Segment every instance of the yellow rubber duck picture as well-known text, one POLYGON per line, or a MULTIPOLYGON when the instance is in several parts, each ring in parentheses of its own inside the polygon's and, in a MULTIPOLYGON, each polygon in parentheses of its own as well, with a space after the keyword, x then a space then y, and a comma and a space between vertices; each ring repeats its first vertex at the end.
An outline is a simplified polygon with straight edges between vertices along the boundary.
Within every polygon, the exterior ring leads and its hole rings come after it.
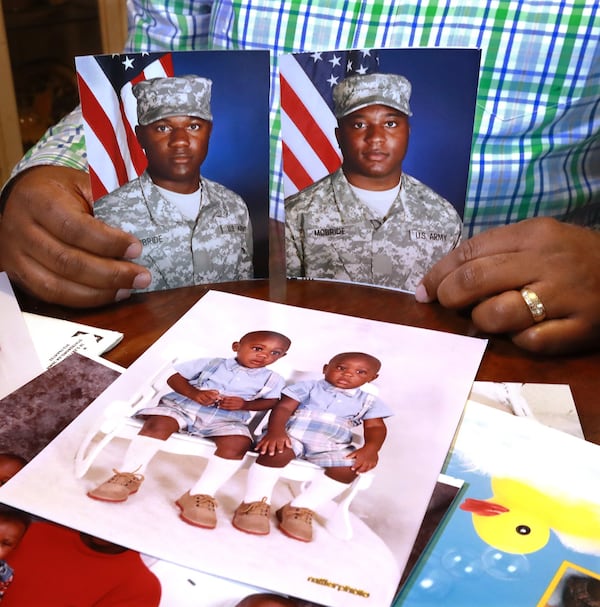
MULTIPOLYGON (((563 590, 563 568, 592 572, 594 579, 600 576, 600 447, 574 435, 552 428, 529 416, 512 414, 503 407, 498 409, 488 404, 489 398, 480 403, 473 399, 468 402, 444 472, 449 476, 464 481, 463 491, 425 562, 402 603, 408 607, 437 607, 441 605, 454 605, 462 607, 571 607, 576 601, 565 602, 563 590)), ((543 386, 542 397, 556 403, 555 393, 543 386)), ((577 586, 578 601, 582 594, 577 586)), ((534 389, 526 394, 538 394, 534 389)))
POLYGON ((600 555, 600 504, 572 498, 568 493, 548 493, 520 480, 492 477, 491 481, 492 497, 485 499, 468 498, 459 506, 461 510, 471 513, 473 525, 476 532, 483 541, 501 551, 516 554, 528 554, 542 549, 549 541, 551 532, 555 533, 560 541, 568 548, 584 553, 600 555))

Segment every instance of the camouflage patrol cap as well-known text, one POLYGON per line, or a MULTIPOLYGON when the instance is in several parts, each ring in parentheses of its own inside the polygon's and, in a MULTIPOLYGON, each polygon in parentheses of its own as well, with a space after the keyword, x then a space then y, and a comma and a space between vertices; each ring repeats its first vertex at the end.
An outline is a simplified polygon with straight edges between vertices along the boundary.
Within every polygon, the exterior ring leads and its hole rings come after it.
POLYGON ((388 106, 398 110, 406 115, 411 116, 409 101, 411 93, 411 84, 404 76, 393 74, 373 73, 373 74, 349 76, 336 85, 333 90, 334 112, 336 118, 341 118, 359 109, 372 105, 379 104, 388 106))
POLYGON ((213 119, 210 107, 212 80, 194 75, 184 75, 186 76, 157 78, 142 81, 133 86, 132 91, 137 100, 137 112, 139 124, 143 126, 164 118, 172 116, 192 116, 209 121, 213 119))

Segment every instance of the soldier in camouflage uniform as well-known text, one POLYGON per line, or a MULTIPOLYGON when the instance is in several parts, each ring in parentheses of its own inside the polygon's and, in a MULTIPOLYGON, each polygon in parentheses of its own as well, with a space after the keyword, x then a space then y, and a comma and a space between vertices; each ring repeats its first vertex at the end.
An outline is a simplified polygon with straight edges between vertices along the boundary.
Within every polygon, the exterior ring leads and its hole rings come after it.
POLYGON ((402 171, 402 163, 408 146, 411 84, 400 74, 376 74, 349 76, 333 89, 334 110, 338 123, 335 134, 343 156, 341 168, 287 199, 285 203, 287 274, 292 277, 322 278, 356 282, 413 291, 429 268, 460 242, 462 222, 452 204, 425 185, 402 171))
POLYGON ((210 108, 211 80, 195 76, 156 78, 138 83, 132 88, 137 100, 138 125, 135 132, 147 156, 149 166, 142 175, 95 202, 93 214, 107 223, 134 234, 143 243, 143 253, 136 261, 145 266, 152 272, 153 280, 148 290, 159 290, 205 283, 253 278, 252 249, 252 230, 247 206, 239 195, 219 184, 200 176, 200 166, 206 157, 212 124, 212 116, 210 108))

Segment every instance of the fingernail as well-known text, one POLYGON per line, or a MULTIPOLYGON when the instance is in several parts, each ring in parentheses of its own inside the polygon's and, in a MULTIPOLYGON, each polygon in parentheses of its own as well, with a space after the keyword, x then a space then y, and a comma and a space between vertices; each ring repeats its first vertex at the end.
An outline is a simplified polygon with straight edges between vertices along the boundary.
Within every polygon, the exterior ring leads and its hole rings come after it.
POLYGON ((131 290, 127 289, 120 289, 116 292, 115 299, 116 302, 121 301, 130 297, 131 294, 131 290))
POLYGON ((423 284, 421 283, 416 287, 415 292, 415 300, 421 303, 428 303, 431 301, 423 284))
POLYGON ((125 252, 124 257, 128 259, 134 259, 140 256, 142 252, 142 248, 141 243, 131 243, 125 252))
POLYGON ((152 278, 148 272, 144 272, 137 275, 134 279, 132 286, 132 288, 137 289, 142 289, 147 287, 150 285, 152 278))

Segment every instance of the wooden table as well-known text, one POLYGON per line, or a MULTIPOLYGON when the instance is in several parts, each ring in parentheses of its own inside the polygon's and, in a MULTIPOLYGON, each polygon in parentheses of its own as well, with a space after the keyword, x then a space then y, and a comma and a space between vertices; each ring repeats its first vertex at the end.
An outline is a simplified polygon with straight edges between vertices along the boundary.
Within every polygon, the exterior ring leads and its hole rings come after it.
MULTIPOLYGON (((123 366, 128 366, 155 341, 200 298, 210 289, 302 307, 472 336, 489 337, 477 333, 467 314, 447 310, 436 304, 418 304, 413 296, 384 289, 323 281, 307 281, 277 279, 225 283, 134 295, 131 299, 114 305, 92 310, 74 310, 32 302, 22 303, 26 310, 120 331, 124 334, 124 340, 105 357, 123 366)), ((570 384, 586 438, 600 445, 600 352, 571 356, 545 357, 528 353, 514 346, 508 338, 503 336, 491 338, 476 379, 484 381, 499 381, 570 384)))

